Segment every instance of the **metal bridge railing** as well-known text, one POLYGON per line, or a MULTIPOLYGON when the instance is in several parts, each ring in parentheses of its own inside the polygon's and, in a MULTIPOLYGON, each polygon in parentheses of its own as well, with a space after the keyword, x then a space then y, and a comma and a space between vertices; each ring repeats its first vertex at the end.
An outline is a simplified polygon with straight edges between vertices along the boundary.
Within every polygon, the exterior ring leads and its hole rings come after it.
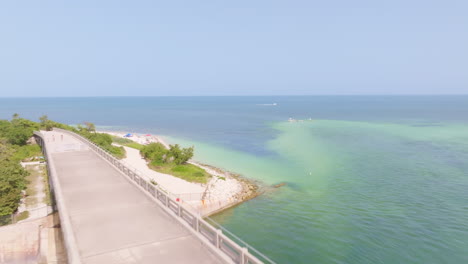
POLYGON ((176 218, 214 247, 219 253, 226 254, 222 257, 226 257, 234 263, 245 264, 275 263, 274 262, 225 229, 220 229, 215 227, 206 221, 196 212, 181 204, 177 196, 147 181, 139 171, 125 164, 97 145, 82 136, 71 131, 55 128, 54 131, 68 134, 87 144, 92 149, 103 158, 108 161, 131 180, 159 202, 159 204, 168 209, 172 214, 176 218), (235 238, 241 245, 235 242, 228 236, 222 232, 228 232, 230 236, 235 238), (249 249, 253 251, 254 253, 250 252, 249 249))

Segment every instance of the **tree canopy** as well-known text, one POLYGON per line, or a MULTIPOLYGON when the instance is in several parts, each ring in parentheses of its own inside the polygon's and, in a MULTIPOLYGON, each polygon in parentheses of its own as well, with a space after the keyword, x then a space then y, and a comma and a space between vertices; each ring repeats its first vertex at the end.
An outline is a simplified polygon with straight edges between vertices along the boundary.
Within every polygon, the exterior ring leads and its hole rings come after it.
POLYGON ((15 145, 25 145, 30 137, 32 137, 34 131, 39 129, 39 124, 35 122, 25 119, 17 117, 10 121, 4 120, 0 120, 0 137, 6 138, 9 143, 15 145))
POLYGON ((178 165, 185 163, 193 157, 194 147, 185 148, 181 148, 178 144, 170 145, 169 150, 164 147, 161 143, 152 143, 143 147, 140 152, 145 158, 150 160, 154 163, 158 164, 167 163, 174 163, 178 165))
POLYGON ((39 124, 35 122, 26 119, 20 118, 18 114, 14 114, 12 121, 4 120, 0 120, 0 216, 12 214, 18 207, 21 196, 21 191, 25 188, 26 184, 25 177, 29 174, 19 163, 22 156, 18 151, 22 151, 22 146, 26 147, 27 141, 33 135, 33 131, 39 129, 39 124))
POLYGON ((46 130, 47 131, 51 131, 54 126, 55 122, 52 121, 48 119, 47 115, 44 115, 39 118, 40 122, 41 128, 46 130))

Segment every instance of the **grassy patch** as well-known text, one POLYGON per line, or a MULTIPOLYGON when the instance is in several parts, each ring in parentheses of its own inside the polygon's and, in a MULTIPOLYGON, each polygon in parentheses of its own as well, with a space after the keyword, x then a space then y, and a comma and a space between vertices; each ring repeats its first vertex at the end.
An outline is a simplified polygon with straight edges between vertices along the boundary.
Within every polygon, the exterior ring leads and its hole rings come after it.
POLYGON ((126 138, 116 137, 118 136, 112 136, 113 143, 115 143, 123 146, 130 147, 135 149, 140 150, 145 146, 131 140, 126 138))
POLYGON ((13 159, 21 161, 33 161, 35 157, 42 156, 42 154, 40 146, 36 144, 31 144, 33 145, 25 145, 17 147, 15 154, 13 155, 13 159))
POLYGON ((191 164, 184 164, 180 165, 172 164, 158 164, 150 163, 149 166, 152 169, 159 172, 172 175, 180 178, 190 182, 203 183, 207 183, 207 182, 211 176, 203 169, 191 164))
POLYGON ((36 207, 37 203, 38 203, 38 199, 35 197, 26 197, 25 200, 26 208, 32 208, 36 207))
POLYGON ((39 180, 40 180, 41 173, 37 165, 33 165, 35 166, 27 166, 26 169, 29 173, 29 174, 26 178, 26 179, 28 183, 26 190, 26 196, 35 196, 37 193, 36 185, 37 185, 39 180))
POLYGON ((115 157, 119 159, 125 158, 126 154, 125 149, 122 147, 113 146, 112 144, 113 140, 111 136, 111 135, 104 133, 95 133, 87 132, 86 130, 82 130, 78 133, 80 134, 89 140, 93 142, 99 146, 107 151, 115 157))
POLYGON ((126 145, 124 146, 130 147, 135 149, 140 150, 145 146, 138 143, 134 142, 131 143, 124 144, 126 145))
POLYGON ((25 189, 26 193, 25 203, 27 207, 32 207, 36 206, 39 201, 36 196, 37 196, 38 192, 37 185, 41 183, 41 181, 44 181, 43 172, 44 168, 39 165, 34 165, 32 166, 27 166, 26 169, 29 173, 29 174, 26 178, 27 182, 28 182, 26 190, 25 189))
POLYGON ((111 154, 118 159, 122 159, 126 157, 126 153, 124 148, 123 147, 119 147, 113 146, 109 145, 111 146, 100 146, 109 152, 111 154))
POLYGON ((21 212, 16 218, 16 221, 19 221, 27 219, 29 216, 29 211, 23 211, 25 212, 21 212))
POLYGON ((46 195, 44 198, 43 202, 48 205, 51 205, 51 195, 49 183, 49 176, 46 168, 43 168, 43 180, 45 188, 44 190, 46 195))
POLYGON ((135 142, 129 139, 115 136, 110 136, 112 137, 112 141, 115 143, 122 145, 129 144, 127 143, 131 143, 135 142))

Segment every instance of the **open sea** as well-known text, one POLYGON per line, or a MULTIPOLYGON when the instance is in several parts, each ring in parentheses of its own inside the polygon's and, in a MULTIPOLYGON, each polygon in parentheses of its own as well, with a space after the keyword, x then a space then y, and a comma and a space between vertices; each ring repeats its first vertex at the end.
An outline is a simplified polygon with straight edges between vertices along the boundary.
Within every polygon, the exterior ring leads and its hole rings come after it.
POLYGON ((9 119, 13 113, 35 120, 45 113, 52 120, 72 124, 91 121, 101 129, 162 135, 168 142, 195 146, 195 159, 234 172, 268 185, 287 183, 283 186, 215 216, 213 218, 241 238, 278 263, 468 263, 468 96, 301 96, 297 97, 117 97, 85 98, 0 98, 0 118, 9 119), (288 118, 303 119, 303 122, 287 122, 288 118))

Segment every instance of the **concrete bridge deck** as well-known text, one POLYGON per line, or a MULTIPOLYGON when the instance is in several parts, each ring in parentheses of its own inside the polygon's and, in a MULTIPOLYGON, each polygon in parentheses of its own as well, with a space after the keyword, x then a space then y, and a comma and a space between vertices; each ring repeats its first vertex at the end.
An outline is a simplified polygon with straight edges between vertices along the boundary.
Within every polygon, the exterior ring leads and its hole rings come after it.
POLYGON ((69 135, 58 132, 42 132, 45 137, 45 145, 52 158, 61 188, 61 195, 67 209, 82 264, 84 263, 224 263, 205 246, 190 232, 147 196, 130 183, 120 172, 90 149, 82 142, 69 135))

